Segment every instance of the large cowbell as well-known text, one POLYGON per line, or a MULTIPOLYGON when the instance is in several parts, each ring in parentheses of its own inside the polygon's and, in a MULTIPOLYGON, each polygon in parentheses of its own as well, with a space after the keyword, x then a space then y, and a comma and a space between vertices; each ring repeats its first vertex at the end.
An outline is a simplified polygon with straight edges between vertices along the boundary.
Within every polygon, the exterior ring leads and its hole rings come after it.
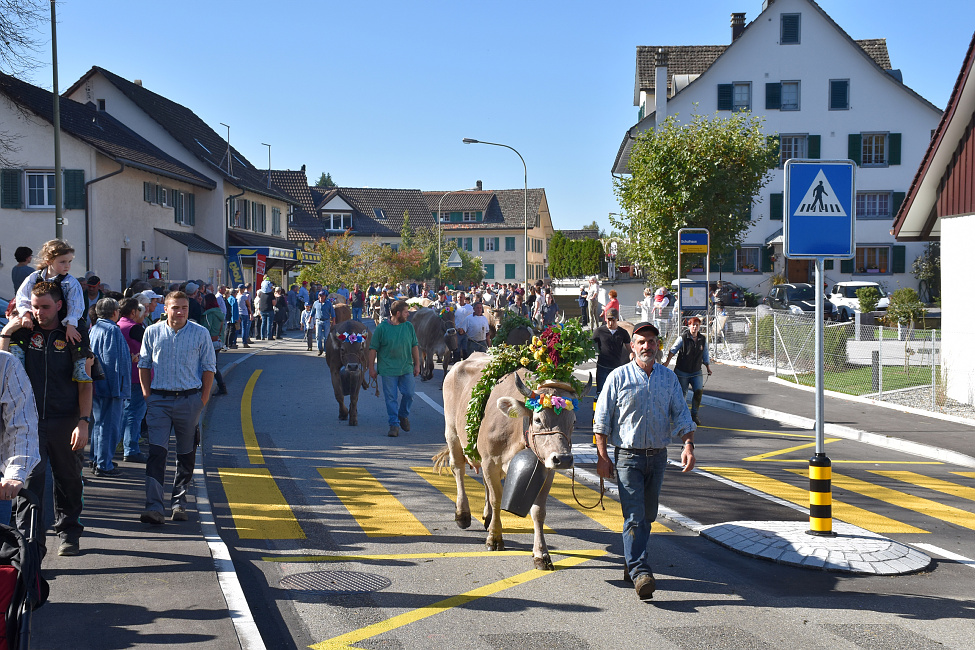
POLYGON ((545 482, 545 468, 531 449, 526 448, 515 455, 509 463, 507 473, 503 486, 501 508, 522 518, 528 515, 545 482))

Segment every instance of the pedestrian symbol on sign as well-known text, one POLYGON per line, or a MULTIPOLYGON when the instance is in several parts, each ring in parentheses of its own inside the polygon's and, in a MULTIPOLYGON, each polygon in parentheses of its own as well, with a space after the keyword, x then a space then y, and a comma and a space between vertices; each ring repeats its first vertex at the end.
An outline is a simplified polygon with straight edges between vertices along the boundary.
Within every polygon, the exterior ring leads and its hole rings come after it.
POLYGON ((846 217, 847 213, 836 197, 835 193, 822 169, 820 169, 794 212, 792 216, 805 216, 814 215, 840 217, 846 217))

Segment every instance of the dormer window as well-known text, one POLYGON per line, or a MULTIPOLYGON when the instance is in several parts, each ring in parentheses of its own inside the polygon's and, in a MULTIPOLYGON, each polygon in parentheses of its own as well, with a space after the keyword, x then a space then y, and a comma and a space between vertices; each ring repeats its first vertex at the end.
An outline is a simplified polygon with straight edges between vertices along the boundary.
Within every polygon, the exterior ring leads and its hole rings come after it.
POLYGON ((333 231, 343 231, 352 227, 352 217, 351 213, 324 213, 322 216, 323 224, 326 230, 333 231))

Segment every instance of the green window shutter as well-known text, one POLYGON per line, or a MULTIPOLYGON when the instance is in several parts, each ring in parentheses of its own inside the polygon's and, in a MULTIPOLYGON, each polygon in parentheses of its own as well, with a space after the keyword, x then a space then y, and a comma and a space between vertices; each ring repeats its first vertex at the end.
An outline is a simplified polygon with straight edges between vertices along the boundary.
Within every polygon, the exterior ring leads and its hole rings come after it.
POLYGON ((888 136, 888 165, 901 165, 901 146, 902 134, 898 133, 890 133, 888 136))
POLYGON ((841 260, 840 265, 840 272, 846 274, 850 274, 854 273, 855 267, 855 259, 847 259, 845 260, 841 260))
POLYGON ((20 209, 22 206, 21 190, 22 186, 22 172, 18 169, 4 169, 0 171, 0 207, 12 209, 20 209))
POLYGON ((515 279, 515 264, 505 264, 505 279, 515 279))
POLYGON ((773 248, 770 246, 765 246, 762 248, 761 271, 764 272, 771 272, 773 269, 773 263, 771 259, 773 252, 773 248))
POLYGON ((144 182, 144 201, 149 202, 153 202, 154 196, 154 189, 153 185, 149 182, 144 182))
POLYGON ((772 193, 770 196, 770 220, 783 220, 783 211, 784 213, 783 205, 784 197, 783 193, 772 193))
POLYGON ((717 110, 725 110, 729 111, 733 109, 733 84, 718 84, 717 89, 717 110))
POLYGON ((861 165, 861 154, 862 138, 860 133, 850 133, 848 139, 848 158, 854 161, 858 166, 861 165))
POLYGON ((821 135, 809 135, 807 138, 807 156, 811 159, 821 159, 821 135))
POLYGON ((162 188, 158 183, 155 187, 155 203, 159 204, 163 204, 162 197, 162 188))
POLYGON ((485 274, 485 279, 494 280, 494 264, 484 264, 485 274))
POLYGON ((849 80, 830 80, 830 91, 829 106, 830 110, 849 110, 849 80))
POLYGON ((186 223, 189 225, 195 225, 195 194, 190 193, 185 195, 187 199, 186 206, 186 223))
POLYGON ((462 213, 460 212, 451 212, 450 217, 450 221, 456 223, 462 222, 462 213))
POLYGON ((824 270, 833 270, 834 266, 834 260, 830 259, 826 259, 828 260, 824 260, 824 270))
POLYGON ((483 214, 481 211, 477 211, 479 212, 476 212, 476 219, 478 222, 483 221, 483 214))
POLYGON ((906 196, 904 192, 893 192, 892 195, 891 214, 891 218, 895 218, 897 215, 904 200, 906 196))
POLYGON ((495 237, 494 240, 494 250, 496 251, 500 251, 499 241, 500 237, 495 237))
POLYGON ((781 83, 766 83, 766 110, 777 110, 781 109, 781 83))
POLYGON ((64 209, 84 209, 85 205, 85 197, 84 170, 76 170, 71 169, 63 171, 64 193, 64 209))
POLYGON ((906 267, 906 259, 905 261, 906 247, 903 245, 894 245, 892 248, 892 273, 905 273, 906 267))
POLYGON ((174 220, 176 224, 182 223, 183 219, 182 208, 182 203, 180 200, 180 193, 176 190, 172 190, 172 201, 174 209, 174 220))
POLYGON ((506 242, 505 251, 515 251, 515 237, 506 237, 506 242))
POLYGON ((781 17, 781 38, 780 42, 783 44, 796 44, 800 42, 800 14, 783 14, 781 17))
POLYGON ((485 249, 485 241, 483 237, 479 237, 479 251, 483 252, 485 249))
POLYGON ((473 250, 472 239, 474 238, 469 237, 467 238, 466 239, 466 244, 465 248, 468 252, 472 252, 473 250))

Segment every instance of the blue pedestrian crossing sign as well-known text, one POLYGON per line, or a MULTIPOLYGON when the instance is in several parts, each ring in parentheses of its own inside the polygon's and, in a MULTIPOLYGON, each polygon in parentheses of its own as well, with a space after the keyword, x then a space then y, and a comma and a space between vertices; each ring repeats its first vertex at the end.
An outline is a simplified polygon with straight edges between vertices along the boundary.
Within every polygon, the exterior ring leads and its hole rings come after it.
POLYGON ((819 160, 789 159, 785 165, 785 177, 784 254, 787 258, 802 259, 831 258, 849 259, 855 256, 855 163, 850 160, 819 160))

